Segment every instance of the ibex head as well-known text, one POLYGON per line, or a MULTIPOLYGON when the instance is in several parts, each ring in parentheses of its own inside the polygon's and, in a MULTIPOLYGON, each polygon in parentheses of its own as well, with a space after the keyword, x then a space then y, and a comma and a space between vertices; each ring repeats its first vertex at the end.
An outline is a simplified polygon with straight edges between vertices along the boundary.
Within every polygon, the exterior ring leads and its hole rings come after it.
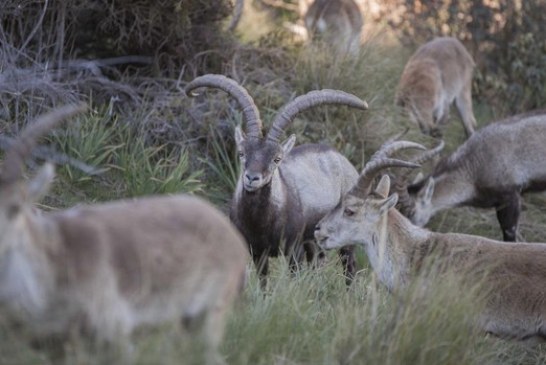
POLYGON ((346 105, 364 110, 368 107, 366 102, 351 94, 336 90, 328 90, 312 91, 295 99, 284 106, 274 119, 269 133, 264 137, 262 132, 263 126, 258 110, 252 98, 244 88, 233 80, 221 75, 214 75, 210 74, 196 78, 186 86, 185 91, 188 96, 193 96, 192 91, 200 87, 211 87, 218 88, 226 92, 237 100, 243 111, 246 128, 246 134, 237 126, 235 133, 235 138, 242 169, 241 179, 243 187, 247 192, 254 192, 270 183, 275 171, 281 164, 283 159, 289 154, 295 143, 296 137, 292 135, 282 143, 279 141, 285 129, 294 119, 297 114, 312 107, 325 104, 339 104, 346 105))
MULTIPOLYGON (((395 177, 395 181, 393 185, 393 191, 399 195, 399 200, 397 206, 398 210, 405 216, 411 220, 416 225, 423 226, 429 221, 433 214, 432 205, 432 197, 434 190, 434 178, 431 176, 426 179, 422 177, 416 179, 410 187, 410 180, 411 170, 395 177)), ((413 158, 409 161, 421 165, 439 155, 445 146, 443 139, 437 146, 432 149, 428 150, 413 158)))
POLYGON ((390 185, 390 179, 387 175, 383 176, 376 189, 372 193, 372 185, 380 172, 389 167, 404 167, 415 168, 421 165, 389 157, 392 153, 404 149, 410 148, 425 149, 422 145, 407 141, 395 141, 389 140, 374 154, 363 170, 356 185, 342 200, 341 204, 323 218, 315 228, 315 237, 318 243, 325 249, 331 249, 348 245, 376 243, 377 237, 378 225, 389 209, 395 206, 398 200, 398 194, 389 195, 390 185))
POLYGON ((78 105, 70 105, 59 108, 38 118, 36 122, 27 126, 6 152, 3 164, 0 173, 0 235, 5 242, 9 242, 14 237, 10 237, 12 230, 8 229, 14 226, 16 221, 21 215, 25 208, 29 208, 47 192, 54 177, 54 169, 52 163, 47 163, 41 167, 36 175, 29 181, 23 180, 23 171, 25 159, 30 155, 39 137, 45 134, 65 119, 85 109, 87 105, 83 103, 78 105))

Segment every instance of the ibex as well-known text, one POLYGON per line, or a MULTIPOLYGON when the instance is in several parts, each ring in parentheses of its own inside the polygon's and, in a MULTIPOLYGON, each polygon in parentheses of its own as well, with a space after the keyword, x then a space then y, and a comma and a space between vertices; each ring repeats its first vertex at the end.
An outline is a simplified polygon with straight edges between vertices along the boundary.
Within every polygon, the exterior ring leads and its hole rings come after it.
MULTIPOLYGON (((331 90, 312 91, 288 103, 278 113, 266 138, 262 134, 262 122, 257 108, 252 98, 245 89, 233 80, 221 75, 204 75, 190 82, 185 89, 187 95, 192 95, 192 91, 200 87, 211 87, 221 89, 236 99, 244 113, 246 125, 246 136, 238 126, 235 131, 235 139, 241 166, 241 170, 231 205, 231 218, 246 239, 263 285, 268 271, 268 257, 276 257, 280 251, 290 258, 290 266, 294 269, 302 261, 304 249, 308 261, 312 261, 317 251, 313 241, 313 228, 320 218, 338 204, 343 194, 347 192, 357 179, 358 173, 349 161, 337 151, 324 145, 310 144, 294 147, 296 137, 292 134, 284 143, 279 141, 284 130, 292 121, 298 113, 315 106, 325 104, 340 104, 365 110, 368 105, 355 96, 341 91, 331 90)), ((355 269, 352 249, 342 249, 340 253, 348 282, 353 277, 355 269)))
POLYGON ((476 127, 476 122, 473 112, 471 91, 472 85, 472 75, 475 64, 471 56, 462 44, 456 38, 442 37, 433 40, 421 46, 412 56, 406 64, 396 91, 396 104, 406 109, 412 121, 419 126, 423 133, 440 136, 439 125, 446 123, 448 119, 450 107, 454 101, 463 123, 467 137, 473 133, 476 127))
POLYGON ((511 117, 507 120, 490 124, 475 133, 451 155, 442 159, 435 167, 431 176, 413 185, 397 187, 396 191, 400 196, 400 204, 406 207, 404 213, 415 225, 424 226, 434 214, 442 210, 458 206, 470 206, 486 208, 495 207, 505 242, 516 240, 522 193, 533 191, 544 191, 546 187, 546 148, 544 141, 546 134, 546 110, 511 117))
POLYGON ((363 21, 362 15, 358 6, 354 0, 315 0, 308 8, 304 17, 304 22, 310 39, 315 40, 319 39, 335 49, 337 54, 355 54, 359 51, 363 21))
POLYGON ((217 350, 222 337, 225 314, 241 289, 248 255, 243 238, 225 216, 203 200, 189 196, 151 197, 84 206, 48 213, 38 213, 32 205, 46 192, 54 177, 53 166, 47 162, 30 182, 23 180, 22 175, 24 161, 40 137, 62 120, 82 110, 85 106, 65 106, 43 116, 24 130, 6 154, 0 173, 0 302, 13 320, 27 324, 36 335, 86 333, 98 341, 120 345, 125 354, 130 348, 130 334, 136 327, 173 321, 203 329, 204 337, 210 347, 207 353, 210 362, 221 362, 217 350))
POLYGON ((536 341, 546 341, 546 244, 530 243, 521 244, 500 242, 477 236, 450 233, 444 234, 432 232, 414 225, 394 208, 398 198, 396 193, 389 196, 390 180, 387 175, 383 176, 376 188, 372 193, 373 178, 389 163, 380 156, 367 164, 356 185, 343 199, 341 204, 321 220, 315 231, 315 236, 319 244, 328 250, 350 244, 363 246, 373 269, 380 281, 391 291, 404 290, 431 257, 442 268, 452 271, 457 275, 483 274, 483 288, 487 294, 485 308, 479 315, 479 323, 485 331, 500 337, 536 341))

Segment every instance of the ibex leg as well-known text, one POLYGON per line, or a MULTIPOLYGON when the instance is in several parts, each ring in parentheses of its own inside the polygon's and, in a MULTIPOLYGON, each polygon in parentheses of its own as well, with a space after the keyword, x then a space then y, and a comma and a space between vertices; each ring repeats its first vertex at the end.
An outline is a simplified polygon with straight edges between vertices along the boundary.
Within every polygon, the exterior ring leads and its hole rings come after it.
POLYGON ((519 217, 521 206, 521 199, 518 193, 514 193, 506 196, 502 204, 496 207, 497 218, 500 224, 502 230, 503 236, 503 241, 507 241, 516 242, 516 237, 519 217))
POLYGON ((460 118, 462 119, 465 130, 467 137, 468 137, 473 133, 477 126, 473 111, 471 91, 471 82, 469 82, 462 90, 456 98, 456 105, 460 118))

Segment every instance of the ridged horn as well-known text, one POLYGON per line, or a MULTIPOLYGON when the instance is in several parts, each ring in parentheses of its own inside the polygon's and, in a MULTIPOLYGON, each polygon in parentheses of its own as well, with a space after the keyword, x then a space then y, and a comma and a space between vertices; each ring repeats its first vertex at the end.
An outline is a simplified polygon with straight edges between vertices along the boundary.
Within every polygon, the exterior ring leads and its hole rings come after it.
POLYGON ((24 161, 31 153, 39 137, 43 136, 61 122, 70 117, 87 109, 87 104, 82 102, 74 105, 66 105, 55 109, 38 117, 36 121, 25 128, 6 153, 0 177, 0 184, 9 184, 14 183, 21 179, 23 170, 24 161))
POLYGON ((199 87, 210 87, 220 89, 236 99, 242 109, 246 126, 246 133, 248 137, 262 138, 262 122, 260 118, 259 111, 253 99, 244 87, 239 84, 234 80, 223 75, 215 74, 207 74, 198 77, 186 85, 185 90, 186 95, 191 97, 198 95, 192 92, 199 87))
POLYGON ((379 150, 371 157, 360 175, 356 185, 351 190, 351 194, 362 197, 366 197, 370 193, 373 182, 376 176, 383 170, 390 167, 399 167, 416 168, 421 166, 415 163, 398 159, 390 158, 390 155, 403 149, 408 149, 412 148, 425 150, 426 148, 420 144, 408 141, 393 141, 389 140, 381 146, 379 150))
POLYGON ((420 154, 415 158, 412 159, 411 162, 422 164, 430 160, 441 153, 441 152, 445 146, 445 143, 442 139, 439 144, 435 147, 420 154))
POLYGON ((278 142, 285 129, 293 120, 298 113, 313 107, 326 104, 332 105, 335 104, 345 105, 363 110, 369 109, 367 103, 356 96, 339 90, 324 89, 309 92, 296 98, 292 101, 286 104, 278 113, 272 123, 272 127, 267 135, 267 139, 271 141, 278 142))
MULTIPOLYGON (((392 185, 392 190, 398 194, 398 199, 397 208, 405 217, 412 217, 414 210, 414 200, 409 194, 408 190, 409 178, 411 175, 411 170, 395 177, 395 181, 392 185)), ((439 154, 443 149, 445 145, 443 139, 437 146, 420 154, 411 160, 411 162, 422 165, 424 163, 430 160, 439 154)))

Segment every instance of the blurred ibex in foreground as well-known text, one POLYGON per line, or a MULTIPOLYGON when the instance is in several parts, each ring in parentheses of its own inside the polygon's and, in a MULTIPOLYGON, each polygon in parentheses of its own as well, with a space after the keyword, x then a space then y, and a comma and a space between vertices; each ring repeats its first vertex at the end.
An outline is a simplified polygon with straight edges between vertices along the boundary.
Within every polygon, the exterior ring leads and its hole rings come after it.
POLYGON ((412 121, 419 126, 423 133, 440 136, 439 125, 447 122, 451 105, 455 102, 458 111, 463 123, 467 136, 471 135, 476 127, 476 122, 473 112, 471 91, 472 85, 472 75, 475 64, 471 56, 462 44, 456 38, 442 37, 433 40, 421 46, 412 56, 406 64, 397 88, 396 97, 396 104, 406 109, 412 121))
POLYGON ((177 321, 190 327, 202 326, 204 338, 209 346, 209 362, 221 362, 217 350, 223 334, 224 316, 242 287, 248 255, 243 239, 227 218, 206 202, 191 196, 151 197, 84 206, 48 213, 37 213, 33 206, 47 191, 54 177, 52 164, 46 163, 29 183, 22 178, 24 162, 39 138, 61 121, 82 110, 86 106, 66 106, 43 116, 25 129, 6 154, 0 173, 0 302, 14 320, 25 322, 36 335, 90 333, 97 341, 118 344, 125 353, 130 349, 130 335, 135 327, 177 321))
POLYGON ((516 240, 522 193, 546 190, 546 110, 513 116, 506 120, 490 124, 476 132, 451 155, 442 159, 435 167, 430 177, 409 186, 397 183, 395 191, 400 195, 401 211, 414 223, 423 227, 437 212, 457 206, 471 206, 485 208, 495 207, 505 242, 516 240))
MULTIPOLYGON (((221 89, 236 99, 243 111, 246 124, 246 136, 238 126, 235 131, 235 139, 241 166, 241 170, 232 201, 231 218, 248 242, 253 259, 264 285, 268 269, 268 258, 277 256, 281 252, 290 257, 290 265, 294 270, 302 260, 305 250, 307 261, 312 261, 317 253, 313 237, 313 228, 320 218, 339 203, 341 198, 355 182, 358 176, 357 171, 343 155, 328 146, 311 144, 294 147, 296 138, 293 134, 285 142, 280 142, 284 129, 291 123, 298 113, 318 105, 327 104, 339 104, 365 110, 368 104, 353 95, 334 90, 313 91, 297 98, 283 107, 273 121, 269 132, 264 138, 259 112, 252 98, 245 89, 233 80, 221 75, 205 75, 195 79, 186 86, 186 95, 192 95, 192 91, 200 87, 212 87, 221 89)), ((340 254, 348 281, 352 278, 355 270, 353 252, 352 248, 340 250, 340 254)))
MULTIPOLYGON (((406 289, 414 277, 431 258, 441 269, 453 271, 458 275, 481 275, 476 281, 482 280, 486 296, 485 309, 479 313, 479 323, 484 330, 497 336, 522 340, 546 341, 546 244, 508 243, 470 235, 450 233, 446 234, 432 232, 414 225, 394 208, 398 198, 396 193, 389 196, 390 180, 387 175, 383 176, 376 189, 372 192, 374 177, 390 164, 383 156, 377 155, 366 166, 354 188, 343 198, 342 203, 320 221, 316 228, 315 235, 318 243, 327 250, 350 244, 364 246, 370 263, 379 280, 392 292, 406 289)), ((465 282, 475 283, 474 279, 465 282)))
POLYGON ((360 46, 363 23, 362 15, 358 6, 353 0, 315 0, 308 8, 304 16, 304 22, 309 36, 311 40, 322 40, 335 51, 337 55, 357 54, 360 46))

